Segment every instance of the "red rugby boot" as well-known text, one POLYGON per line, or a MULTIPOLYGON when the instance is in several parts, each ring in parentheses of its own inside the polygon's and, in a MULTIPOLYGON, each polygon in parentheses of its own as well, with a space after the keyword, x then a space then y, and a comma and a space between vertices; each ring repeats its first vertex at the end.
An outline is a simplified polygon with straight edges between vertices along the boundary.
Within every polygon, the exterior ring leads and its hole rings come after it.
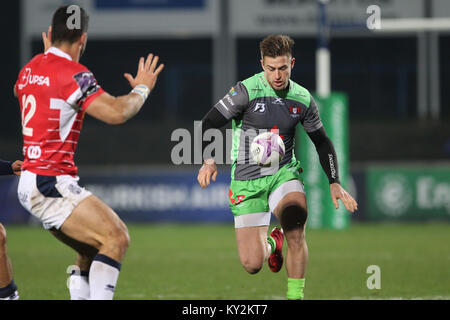
POLYGON ((283 255, 282 251, 284 239, 284 235, 282 230, 280 228, 276 227, 271 231, 270 235, 275 241, 276 245, 275 249, 271 255, 269 257, 268 261, 268 265, 271 271, 274 272, 278 272, 281 270, 283 263, 283 255))

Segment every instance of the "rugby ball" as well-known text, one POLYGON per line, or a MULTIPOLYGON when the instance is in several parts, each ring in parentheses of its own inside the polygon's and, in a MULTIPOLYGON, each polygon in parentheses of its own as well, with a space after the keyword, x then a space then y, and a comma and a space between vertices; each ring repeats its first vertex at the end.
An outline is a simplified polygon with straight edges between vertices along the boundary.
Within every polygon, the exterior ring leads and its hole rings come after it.
POLYGON ((267 167, 274 166, 278 165, 285 154, 285 146, 283 141, 279 135, 273 132, 263 132, 255 137, 252 142, 250 147, 250 151, 253 159, 256 164, 263 167, 267 167))

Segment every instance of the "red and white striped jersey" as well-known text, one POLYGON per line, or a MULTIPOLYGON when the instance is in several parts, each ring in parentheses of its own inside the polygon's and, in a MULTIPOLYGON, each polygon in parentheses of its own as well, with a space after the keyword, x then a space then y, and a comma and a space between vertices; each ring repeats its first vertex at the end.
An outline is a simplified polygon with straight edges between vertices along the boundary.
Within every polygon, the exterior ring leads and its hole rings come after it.
POLYGON ((104 92, 97 83, 95 77, 85 66, 73 61, 69 55, 53 46, 46 53, 35 56, 20 72, 15 86, 20 105, 22 120, 24 162, 21 170, 28 170, 36 174, 49 176, 64 175, 77 176, 77 168, 74 162, 74 157, 86 109, 94 99, 104 92))

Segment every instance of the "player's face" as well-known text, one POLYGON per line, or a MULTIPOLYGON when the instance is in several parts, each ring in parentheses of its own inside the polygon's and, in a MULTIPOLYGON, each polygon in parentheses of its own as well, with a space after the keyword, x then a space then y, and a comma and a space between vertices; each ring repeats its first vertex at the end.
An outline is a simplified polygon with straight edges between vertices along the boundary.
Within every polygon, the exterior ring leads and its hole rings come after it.
POLYGON ((270 86, 275 90, 281 90, 285 89, 288 85, 291 74, 291 71, 294 65, 295 59, 288 55, 272 57, 265 57, 261 60, 261 64, 264 71, 265 77, 270 86))

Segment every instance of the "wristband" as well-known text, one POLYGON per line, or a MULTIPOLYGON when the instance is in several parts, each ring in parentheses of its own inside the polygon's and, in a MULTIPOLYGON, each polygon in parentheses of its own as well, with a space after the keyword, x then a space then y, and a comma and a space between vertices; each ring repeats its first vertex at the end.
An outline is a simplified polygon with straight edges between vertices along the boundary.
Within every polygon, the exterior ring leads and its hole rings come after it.
POLYGON ((131 92, 139 94, 144 99, 144 103, 148 97, 150 93, 150 90, 146 85, 140 84, 136 86, 135 86, 131 92))

